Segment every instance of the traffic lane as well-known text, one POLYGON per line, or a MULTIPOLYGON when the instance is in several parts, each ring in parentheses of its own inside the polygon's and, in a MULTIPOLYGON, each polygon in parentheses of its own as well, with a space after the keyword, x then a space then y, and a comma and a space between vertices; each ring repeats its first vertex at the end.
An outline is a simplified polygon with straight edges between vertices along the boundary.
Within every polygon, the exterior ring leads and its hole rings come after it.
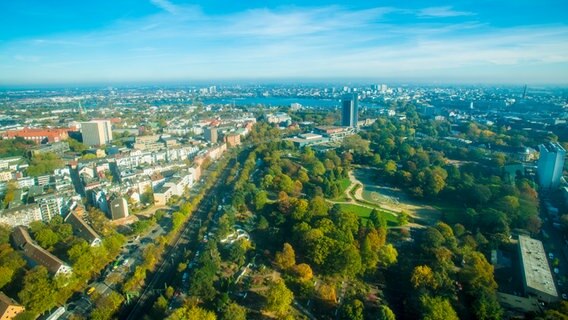
POLYGON ((553 227, 552 219, 548 219, 543 225, 542 228, 548 236, 548 238, 543 239, 546 253, 553 275, 559 296, 568 293, 568 288, 566 282, 568 275, 567 271, 568 261, 568 252, 564 238, 560 231, 553 227), (558 266, 554 266, 554 260, 558 258, 558 266), (554 272, 555 267, 558 269, 558 273, 554 272), (551 260, 550 256, 551 252, 554 256, 551 260))
MULTIPOLYGON (((134 319, 138 314, 142 314, 151 307, 148 302, 150 298, 149 292, 151 292, 157 282, 161 284, 170 279, 166 279, 166 276, 175 274, 174 269, 177 265, 176 263, 169 264, 166 258, 162 263, 151 281, 145 289, 143 294, 134 307, 127 316, 127 319, 134 319)), ((169 252, 177 252, 184 233, 188 232, 192 232, 190 224, 197 219, 201 220, 204 211, 208 212, 211 208, 211 197, 201 202, 198 207, 190 218, 189 222, 181 233, 173 247, 169 252), (208 210, 203 209, 208 207, 208 210)), ((227 166, 212 187, 210 188, 208 193, 214 194, 218 193, 220 184, 221 186, 221 181, 226 181, 229 171, 229 166, 227 166)), ((179 263, 179 257, 176 262, 179 263)))

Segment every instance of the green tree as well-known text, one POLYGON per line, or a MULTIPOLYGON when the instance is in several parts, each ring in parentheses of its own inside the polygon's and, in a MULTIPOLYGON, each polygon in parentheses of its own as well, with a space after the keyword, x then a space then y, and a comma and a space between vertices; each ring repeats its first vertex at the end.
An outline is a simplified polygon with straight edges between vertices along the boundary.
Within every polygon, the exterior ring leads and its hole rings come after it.
POLYGON ((327 215, 329 209, 327 204, 324 198, 320 196, 314 196, 309 202, 309 211, 311 212, 313 216, 323 216, 327 215))
POLYGON ((246 320, 247 318, 247 312, 245 308, 234 302, 231 303, 226 306, 221 315, 220 320, 246 320))
POLYGON ((3 224, 0 224, 0 245, 9 243, 10 235, 11 231, 11 227, 7 225, 3 224))
POLYGON ((67 142, 69 145, 71 151, 81 153, 89 148, 88 147, 88 146, 72 138, 69 138, 68 137, 67 142))
POLYGON ((261 210, 266 204, 268 200, 268 197, 266 191, 260 191, 255 194, 255 202, 254 200, 256 210, 261 210))
POLYGON ((368 152, 369 152, 370 141, 368 140, 363 139, 360 135, 355 134, 344 138, 342 142, 342 148, 348 151, 352 151, 355 154, 364 154, 368 152))
POLYGON ((391 266, 397 262, 398 253, 397 251, 392 244, 386 244, 379 249, 378 254, 379 265, 382 267, 386 268, 391 266))
POLYGON ((60 241, 59 237, 55 232, 48 228, 43 228, 33 235, 38 244, 42 247, 49 250, 56 244, 60 241))
MULTIPOLYGON (((6 191, 5 189, 3 203, 4 207, 7 207, 9 203, 15 200, 16 189, 17 190, 18 189, 16 184, 15 181, 9 181, 6 186, 6 191)), ((20 200, 19 198, 18 201, 20 200)))
POLYGON ((396 320, 396 317, 392 310, 386 305, 382 305, 379 307, 378 316, 378 320, 396 320))
POLYGON ((23 285, 21 291, 17 294, 20 300, 28 310, 37 315, 55 306, 56 290, 55 286, 51 280, 46 268, 42 266, 39 266, 27 272, 23 280, 23 285))
POLYGON ((214 313, 205 309, 199 307, 193 306, 184 306, 173 311, 171 315, 165 319, 172 320, 216 320, 216 317, 214 313))
POLYGON ((488 290, 482 289, 476 294, 478 295, 477 299, 473 303, 472 309, 475 315, 476 319, 483 320, 489 320, 502 319, 503 311, 497 299, 496 295, 492 292, 488 292, 488 290))
POLYGON ((420 300, 422 308, 423 320, 459 320, 458 316, 448 300, 440 297, 422 296, 420 300))
POLYGON ((118 293, 113 290, 109 295, 103 296, 96 301, 96 306, 94 311, 92 312, 91 317, 94 320, 105 320, 112 319, 113 314, 118 310, 124 300, 124 297, 118 293))
POLYGON ((364 307, 363 303, 359 300, 358 299, 354 299, 344 304, 341 306, 340 313, 340 317, 341 319, 350 320, 363 320, 364 318, 364 307))
POLYGON ((64 162, 54 153, 47 153, 43 154, 34 155, 30 163, 30 165, 27 169, 27 174, 34 177, 47 174, 51 174, 55 169, 61 168, 64 166, 64 162))
POLYGON ((287 314, 293 301, 294 297, 293 292, 287 288, 283 281, 279 280, 271 284, 266 294, 266 300, 265 311, 276 314, 278 316, 283 316, 287 314))

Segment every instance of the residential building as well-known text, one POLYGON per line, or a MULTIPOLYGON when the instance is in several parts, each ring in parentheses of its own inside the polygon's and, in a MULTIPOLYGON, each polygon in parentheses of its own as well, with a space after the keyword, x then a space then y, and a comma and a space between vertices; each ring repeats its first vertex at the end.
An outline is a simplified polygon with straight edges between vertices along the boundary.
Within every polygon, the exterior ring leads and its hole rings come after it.
POLYGON ((25 311, 25 307, 24 307, 19 304, 13 299, 9 297, 2 292, 0 292, 0 320, 10 320, 15 319, 17 315, 25 311))
POLYGON ((562 176, 566 154, 566 150, 559 144, 555 142, 550 142, 545 144, 541 144, 539 147, 540 154, 537 166, 537 175, 539 184, 542 189, 549 190, 554 190, 559 188, 562 176))
POLYGON ((164 143, 160 141, 160 136, 158 135, 152 135, 148 136, 140 136, 136 137, 135 142, 133 146, 134 149, 144 151, 154 152, 165 148, 165 144, 164 143))
POLYGON ((352 93, 354 94, 345 95, 342 99, 341 125, 347 127, 357 128, 358 118, 358 107, 359 103, 358 98, 358 93, 352 93))
POLYGON ((84 207, 81 205, 76 205, 76 207, 70 212, 65 221, 71 225, 75 234, 88 242, 90 246, 99 246, 103 243, 100 237, 92 227, 86 223, 82 217, 85 211, 84 207))
POLYGON ((0 174, 0 182, 4 182, 9 181, 13 179, 13 175, 11 171, 1 171, 0 174))
POLYGON ((550 303, 558 300, 558 295, 542 242, 527 236, 519 235, 518 246, 519 244, 520 259, 522 270, 524 291, 526 295, 533 296, 542 301, 550 303))
POLYGON ((90 146, 97 146, 104 145, 108 143, 112 140, 112 128, 110 120, 91 120, 93 121, 85 122, 81 123, 81 131, 83 139, 83 144, 90 146))
POLYGON ((17 248, 23 250, 25 256, 34 263, 44 266, 51 273, 55 275, 72 273, 72 268, 55 256, 35 243, 31 238, 26 227, 21 226, 17 226, 12 233, 13 240, 17 248))
POLYGON ((115 196, 110 198, 110 212, 112 220, 115 220, 127 217, 129 216, 129 212, 128 203, 126 199, 124 197, 120 196, 115 196))
POLYGON ((48 194, 36 197, 35 196, 35 201, 39 206, 41 213, 42 220, 46 222, 50 221, 54 216, 61 215, 65 214, 69 208, 66 208, 65 200, 62 196, 54 194, 48 194))
POLYGON ((217 128, 213 127, 206 127, 204 130, 204 138, 209 142, 213 143, 217 143, 218 139, 218 135, 217 128))
POLYGON ((0 224, 6 224, 13 227, 20 225, 29 226, 31 222, 43 220, 42 219, 41 211, 38 204, 26 204, 28 205, 23 205, 13 208, 2 210, 0 210, 0 224))
POLYGON ((237 146, 241 144, 241 139, 239 134, 234 133, 230 133, 225 135, 225 141, 228 145, 229 147, 233 147, 237 146))

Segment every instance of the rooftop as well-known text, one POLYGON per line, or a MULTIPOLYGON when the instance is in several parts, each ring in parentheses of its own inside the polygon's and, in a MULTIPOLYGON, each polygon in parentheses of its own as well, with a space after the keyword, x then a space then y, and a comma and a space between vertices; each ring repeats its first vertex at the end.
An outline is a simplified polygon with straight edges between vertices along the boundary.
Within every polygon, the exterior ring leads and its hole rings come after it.
POLYGON ((521 253, 521 258, 525 275, 526 287, 553 296, 558 296, 558 295, 547 259, 544 248, 541 241, 525 236, 519 235, 519 245, 521 253))

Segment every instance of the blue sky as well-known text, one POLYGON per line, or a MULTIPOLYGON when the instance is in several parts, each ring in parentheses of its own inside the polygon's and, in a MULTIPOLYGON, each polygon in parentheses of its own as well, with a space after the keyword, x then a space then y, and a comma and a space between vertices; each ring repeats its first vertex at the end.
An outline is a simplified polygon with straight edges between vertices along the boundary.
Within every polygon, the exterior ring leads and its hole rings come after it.
POLYGON ((20 0, 0 2, 0 85, 209 81, 249 79, 253 80, 374 79, 378 81, 490 83, 568 84, 568 0, 525 0, 417 1, 351 1, 342 3, 317 0, 297 2, 247 0, 243 1, 210 0, 202 3, 177 0, 123 0, 71 1, 20 0))

